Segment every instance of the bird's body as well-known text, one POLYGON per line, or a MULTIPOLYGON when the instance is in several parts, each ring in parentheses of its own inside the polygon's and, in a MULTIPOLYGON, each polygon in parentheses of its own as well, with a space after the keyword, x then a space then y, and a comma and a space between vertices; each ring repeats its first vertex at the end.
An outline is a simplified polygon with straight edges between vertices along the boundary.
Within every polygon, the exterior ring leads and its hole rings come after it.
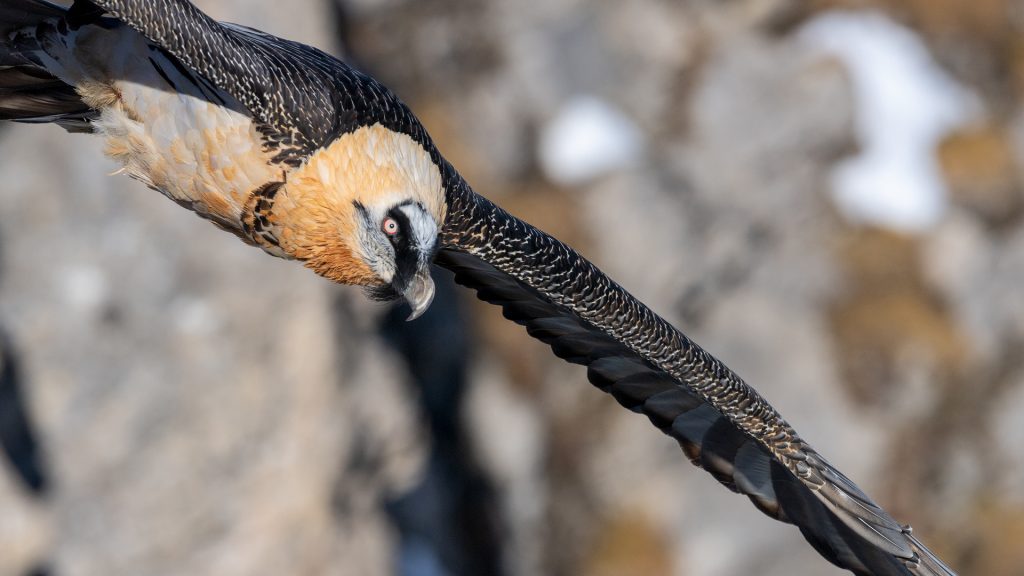
POLYGON ((588 366, 589 380, 678 440, 692 461, 776 519, 796 524, 811 544, 827 559, 858 574, 950 576, 951 572, 913 536, 807 444, 754 389, 568 247, 477 195, 440 154, 411 111, 379 83, 320 51, 242 27, 214 22, 185 0, 79 0, 69 9, 37 0, 0 0, 0 119, 59 123, 70 130, 92 132, 106 140, 106 153, 123 164, 125 172, 272 255, 297 260, 331 280, 405 297, 420 314, 434 293, 427 272, 432 261, 455 271, 457 281, 474 289, 568 361, 588 366))
POLYGON ((14 45, 23 44, 20 54, 45 65, 47 71, 74 88, 90 111, 87 128, 105 140, 105 153, 123 166, 122 171, 243 239, 278 257, 302 260, 319 273, 339 283, 373 285, 374 271, 363 264, 374 254, 353 254, 359 250, 333 242, 329 238, 356 238, 352 215, 356 205, 399 204, 410 190, 437 222, 443 221, 443 195, 438 167, 421 146, 408 136, 376 126, 362 126, 342 135, 299 165, 277 157, 279 151, 268 144, 256 121, 233 96, 183 67, 179 62, 128 25, 90 24, 74 27, 57 22, 16 31, 14 45), (339 236, 324 229, 334 226, 344 230, 339 236))
POLYGON ((127 26, 114 27, 86 26, 73 30, 54 25, 23 30, 20 43, 39 46, 30 53, 46 64, 46 70, 75 89, 94 115, 88 127, 105 140, 105 153, 123 166, 123 171, 226 228, 241 233, 249 194, 265 183, 281 177, 270 161, 272 155, 264 149, 252 118, 229 95, 186 76, 167 55, 151 47, 147 39, 127 26))

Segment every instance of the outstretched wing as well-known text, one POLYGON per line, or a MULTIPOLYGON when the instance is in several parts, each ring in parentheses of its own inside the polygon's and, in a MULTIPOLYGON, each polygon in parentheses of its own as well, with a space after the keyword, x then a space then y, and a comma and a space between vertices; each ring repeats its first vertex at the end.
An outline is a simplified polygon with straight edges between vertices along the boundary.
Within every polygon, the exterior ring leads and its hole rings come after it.
POLYGON ((320 50, 237 25, 217 22, 186 0, 91 0, 94 4, 138 31, 179 60, 185 66, 237 99, 253 116, 270 149, 276 152, 276 161, 297 166, 312 153, 357 128, 378 123, 391 130, 409 135, 429 149, 429 138, 409 110, 399 99, 373 79, 320 50))
POLYGON ((704 468, 729 489, 747 495, 758 508, 773 518, 795 524, 820 554, 837 565, 860 575, 950 575, 954 574, 856 486, 805 443, 762 397, 722 364, 652 312, 570 248, 507 213, 475 193, 449 167, 448 218, 442 236, 444 246, 436 262, 455 272, 455 281, 476 290, 480 299, 502 307, 505 317, 524 326, 530 335, 550 345, 554 353, 567 361, 586 366, 589 380, 629 409, 646 415, 654 425, 677 440, 693 463, 704 468))

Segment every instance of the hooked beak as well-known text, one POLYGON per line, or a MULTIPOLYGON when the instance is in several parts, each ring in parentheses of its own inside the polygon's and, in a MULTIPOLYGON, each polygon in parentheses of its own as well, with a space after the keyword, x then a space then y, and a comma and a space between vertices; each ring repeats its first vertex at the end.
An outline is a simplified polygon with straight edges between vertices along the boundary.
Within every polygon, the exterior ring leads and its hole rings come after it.
POLYGON ((407 321, 415 320, 424 314, 431 304, 435 294, 435 285, 430 273, 429 265, 420 269, 411 280, 402 294, 412 309, 412 313, 407 319, 407 321))

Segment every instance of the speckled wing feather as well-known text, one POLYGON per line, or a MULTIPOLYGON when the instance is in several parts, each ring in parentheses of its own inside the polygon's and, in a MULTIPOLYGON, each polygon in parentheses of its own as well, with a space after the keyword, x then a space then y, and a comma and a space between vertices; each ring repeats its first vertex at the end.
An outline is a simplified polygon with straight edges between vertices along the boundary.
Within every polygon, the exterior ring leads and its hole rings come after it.
POLYGON ((334 141, 341 135, 361 127, 378 123, 391 130, 409 135, 422 144, 427 144, 428 137, 406 106, 375 80, 317 49, 241 26, 216 22, 186 0, 92 0, 94 4, 135 29, 179 60, 183 64, 238 100, 255 118, 269 148, 275 151, 278 162, 294 166, 301 164, 310 154, 334 141))
POLYGON ((856 486, 802 440, 778 413, 756 392, 730 370, 625 291, 569 247, 512 216, 476 194, 449 167, 448 218, 442 236, 444 247, 436 261, 456 273, 456 282, 476 290, 480 299, 502 307, 506 318, 525 326, 530 335, 550 345, 555 354, 568 361, 586 366, 589 380, 629 409, 646 415, 656 427, 677 440, 693 463, 704 468, 729 489, 747 495, 758 508, 773 518, 797 525, 809 542, 828 560, 859 575, 950 575, 954 574, 856 486))

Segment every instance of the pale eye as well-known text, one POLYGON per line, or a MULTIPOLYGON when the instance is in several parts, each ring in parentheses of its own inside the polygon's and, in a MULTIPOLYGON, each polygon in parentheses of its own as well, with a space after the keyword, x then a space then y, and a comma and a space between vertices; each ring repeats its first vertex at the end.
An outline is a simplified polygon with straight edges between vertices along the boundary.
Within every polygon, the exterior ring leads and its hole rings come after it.
POLYGON ((398 223, 395 219, 391 218, 387 218, 383 221, 382 228, 383 232, 389 236, 394 236, 400 231, 400 227, 398 223))

